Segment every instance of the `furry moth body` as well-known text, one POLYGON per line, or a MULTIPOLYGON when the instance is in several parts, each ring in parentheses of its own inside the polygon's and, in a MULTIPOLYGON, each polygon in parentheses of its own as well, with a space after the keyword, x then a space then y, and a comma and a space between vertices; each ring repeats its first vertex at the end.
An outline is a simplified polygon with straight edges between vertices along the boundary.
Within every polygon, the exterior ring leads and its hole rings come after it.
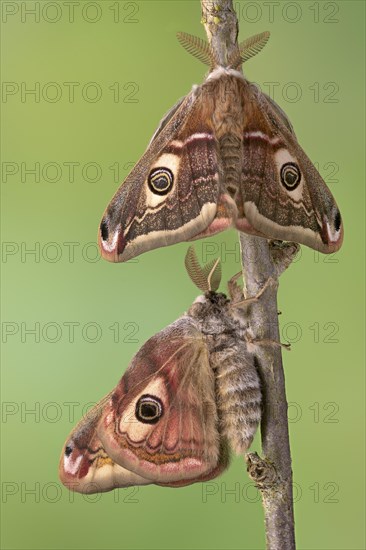
POLYGON ((235 303, 222 294, 206 289, 205 294, 198 297, 186 314, 148 340, 135 356, 116 388, 88 413, 71 433, 62 451, 59 469, 60 479, 67 487, 77 492, 88 493, 108 491, 118 487, 151 484, 178 487, 214 478, 228 467, 230 446, 236 453, 242 453, 250 446, 261 417, 261 396, 260 383, 254 361, 254 356, 245 340, 248 329, 235 313, 235 303))
POLYGON ((259 51, 268 39, 268 32, 248 40, 226 67, 218 66, 208 46, 188 35, 181 35, 183 45, 203 61, 210 64, 212 69, 202 86, 194 86, 191 92, 174 106, 161 122, 145 153, 116 193, 103 215, 99 233, 99 244, 102 256, 112 262, 125 261, 154 248, 204 237, 232 227, 244 232, 267 238, 294 241, 328 254, 339 249, 343 239, 343 227, 339 210, 329 189, 298 143, 290 122, 280 108, 237 70, 237 66, 259 51))

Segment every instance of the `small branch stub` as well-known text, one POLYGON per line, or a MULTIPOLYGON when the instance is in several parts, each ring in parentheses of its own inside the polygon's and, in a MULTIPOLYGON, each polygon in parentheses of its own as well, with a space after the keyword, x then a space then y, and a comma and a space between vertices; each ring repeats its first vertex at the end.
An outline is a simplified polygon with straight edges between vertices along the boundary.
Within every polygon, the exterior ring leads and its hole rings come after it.
POLYGON ((271 489, 276 486, 279 480, 275 467, 269 460, 263 459, 255 452, 251 453, 247 453, 245 457, 247 465, 247 471, 250 478, 254 482, 258 489, 262 490, 267 489, 271 489))
POLYGON ((291 242, 277 241, 269 241, 269 245, 271 257, 275 268, 277 277, 279 277, 291 264, 296 258, 301 249, 300 245, 296 243, 291 242))

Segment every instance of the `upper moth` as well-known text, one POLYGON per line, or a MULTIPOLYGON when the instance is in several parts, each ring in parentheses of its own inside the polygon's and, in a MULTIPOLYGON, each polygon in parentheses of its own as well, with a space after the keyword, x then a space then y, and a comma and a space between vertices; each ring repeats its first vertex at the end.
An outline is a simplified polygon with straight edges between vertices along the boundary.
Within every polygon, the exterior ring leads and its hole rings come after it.
POLYGON ((246 79, 239 70, 241 64, 261 50, 268 40, 269 33, 262 33, 244 41, 228 59, 226 66, 221 66, 207 44, 199 39, 180 32, 178 37, 185 48, 211 67, 203 85, 193 87, 191 92, 174 106, 162 120, 145 153, 118 190, 104 213, 99 232, 99 244, 103 257, 114 262, 125 261, 151 249, 211 235, 230 227, 261 237, 298 242, 325 253, 330 253, 339 249, 343 239, 343 227, 339 210, 332 195, 321 176, 299 145, 291 125, 285 114, 275 102, 246 79))

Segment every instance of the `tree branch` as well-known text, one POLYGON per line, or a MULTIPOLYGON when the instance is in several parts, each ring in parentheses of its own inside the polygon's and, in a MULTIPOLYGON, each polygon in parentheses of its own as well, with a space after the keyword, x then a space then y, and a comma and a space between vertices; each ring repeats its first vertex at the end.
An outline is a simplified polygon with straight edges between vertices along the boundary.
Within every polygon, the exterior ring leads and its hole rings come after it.
MULTIPOLYGON (((258 370, 261 378, 263 394, 263 410, 261 424, 261 432, 263 459, 256 453, 249 453, 246 458, 249 475, 261 492, 265 516, 267 550, 295 550, 291 460, 288 429, 287 408, 284 373, 280 346, 262 344, 256 354, 258 370)), ((278 277, 290 264, 299 249, 298 244, 269 241, 241 233, 240 238, 242 257, 242 265, 246 296, 255 296, 269 279, 273 282, 257 302, 252 303, 249 311, 254 340, 280 341, 278 321, 277 299, 278 277)), ((201 0, 202 18, 210 44, 220 64, 225 65, 229 55, 237 48, 238 22, 231 0, 201 0)))
MULTIPOLYGON (((260 345, 257 353, 259 373, 261 377, 263 394, 263 409, 261 423, 261 432, 263 459, 260 459, 256 453, 249 453, 246 457, 249 475, 261 491, 265 517, 267 548, 271 550, 293 550, 295 546, 294 523, 292 491, 292 474, 288 427, 286 393, 281 347, 260 345)), ((240 238, 246 294, 255 295, 270 277, 277 283, 270 286, 258 303, 252 304, 250 317, 255 339, 280 341, 278 319, 277 300, 278 276, 285 269, 297 252, 299 247, 292 243, 278 245, 259 238, 241 234, 240 238)))

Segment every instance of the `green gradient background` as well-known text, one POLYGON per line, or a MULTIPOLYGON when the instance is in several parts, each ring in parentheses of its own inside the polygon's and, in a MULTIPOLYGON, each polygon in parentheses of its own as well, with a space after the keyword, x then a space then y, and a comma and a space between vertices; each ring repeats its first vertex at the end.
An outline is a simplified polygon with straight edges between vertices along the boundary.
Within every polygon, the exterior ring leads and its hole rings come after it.
MULTIPOLYGON (((64 402, 94 403, 116 384, 132 356, 147 338, 177 318, 197 295, 182 266, 186 244, 153 251, 123 266, 83 260, 81 246, 95 241, 100 215, 117 187, 110 165, 120 162, 122 180, 128 172, 121 167, 140 158, 162 114, 195 83, 201 83, 206 69, 180 48, 174 34, 180 30, 203 36, 198 0, 184 1, 139 1, 138 23, 114 22, 109 1, 99 3, 104 15, 95 25, 82 20, 79 9, 75 11, 75 23, 68 23, 65 10, 59 23, 34 22, 31 16, 23 24, 18 14, 2 25, 2 80, 28 83, 99 82, 104 93, 99 103, 86 103, 76 91, 75 103, 68 103, 65 91, 59 103, 36 102, 30 97, 22 104, 19 94, 2 103, 2 162, 28 163, 98 162, 103 170, 102 179, 94 183, 85 182, 78 167, 73 184, 68 180, 66 168, 59 182, 35 181, 30 175, 24 183, 17 174, 3 183, 2 237, 4 242, 35 244, 59 243, 63 256, 54 263, 18 253, 3 259, 2 321, 21 324, 79 322, 74 343, 69 343, 65 326, 60 341, 35 343, 31 335, 22 344, 19 332, 3 346, 2 400, 31 408, 57 402, 62 417, 51 423, 51 407, 38 419, 28 414, 22 422, 20 413, 2 419, 2 483, 13 483, 17 494, 2 497, 2 547, 11 549, 196 548, 264 548, 263 514, 253 489, 246 491, 248 482, 242 459, 234 459, 228 472, 208 487, 215 494, 202 498, 207 487, 198 484, 178 490, 150 486, 105 494, 98 500, 70 494, 63 488, 56 499, 57 465, 64 440, 81 415, 81 405, 75 408, 75 419, 70 422, 64 402), (115 103, 107 87, 115 82, 139 84, 138 103, 115 103), (94 344, 83 340, 80 327, 92 321, 102 328, 102 338, 94 344), (129 321, 138 325, 135 341, 114 343, 110 326, 119 321, 122 340, 127 338, 129 321), (79 242, 74 262, 70 262, 63 242, 79 242), (23 492, 39 484, 40 499, 23 492), (224 494, 239 483, 240 495, 224 494)), ((290 427, 296 497, 296 534, 299 549, 364 549, 364 424, 363 310, 364 156, 364 3, 360 1, 337 2, 339 23, 323 22, 330 9, 320 1, 320 23, 314 23, 313 2, 301 2, 302 18, 292 25, 282 17, 283 2, 270 23, 266 6, 259 1, 263 16, 255 24, 240 18, 240 39, 267 29, 272 33, 268 47, 244 68, 249 79, 260 82, 300 83, 303 97, 297 102, 286 102, 279 91, 274 97, 291 118, 301 144, 327 177, 326 162, 339 164, 338 181, 329 184, 341 209, 345 224, 345 244, 338 255, 325 258, 304 247, 301 257, 281 279, 279 302, 284 339, 296 340, 291 353, 284 356, 291 421, 290 427), (333 82, 338 83, 337 103, 324 103, 324 89, 318 103, 308 86, 333 82), (324 341, 332 326, 334 322, 339 328, 334 344, 324 341), (314 341, 313 323, 320 323, 319 342, 314 341)), ((224 281, 239 270, 239 256, 224 254, 235 247, 237 236, 233 230, 209 240, 222 250, 224 281)), ((121 2, 121 18, 133 10, 121 2)), ((198 253, 207 252, 206 244, 198 243, 198 253)), ((258 437, 252 448, 260 451, 258 437)), ((255 11, 249 11, 246 18, 255 18, 255 11)))

